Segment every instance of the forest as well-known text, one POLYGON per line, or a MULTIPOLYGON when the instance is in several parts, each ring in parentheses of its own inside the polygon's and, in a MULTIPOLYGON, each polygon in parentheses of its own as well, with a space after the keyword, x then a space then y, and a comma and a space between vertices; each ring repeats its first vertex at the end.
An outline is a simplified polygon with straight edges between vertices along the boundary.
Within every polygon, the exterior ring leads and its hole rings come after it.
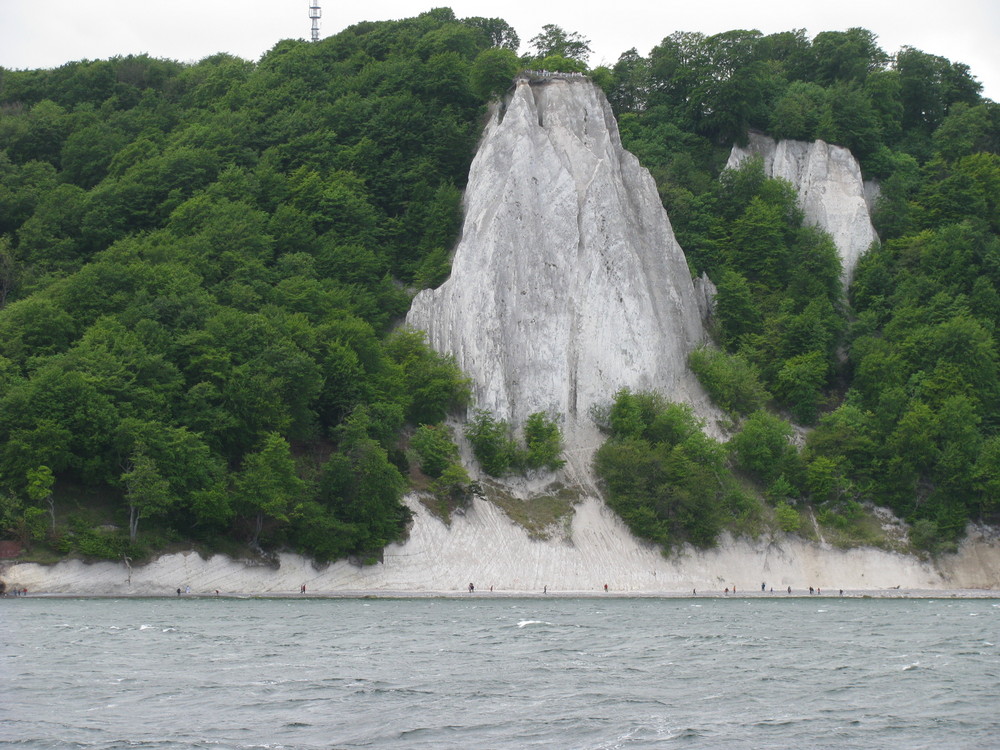
MULTIPOLYGON (((461 504, 474 489, 445 419, 469 408, 469 382, 453 361, 428 349, 420 333, 398 327, 415 292, 444 281, 461 219, 461 195, 487 107, 522 68, 583 72, 604 89, 617 115, 624 144, 652 172, 693 274, 707 273, 717 287, 715 345, 694 352, 690 364, 733 425, 726 445, 703 436, 690 412, 653 394, 609 394, 608 441, 594 460, 611 504, 638 534, 662 544, 713 544, 720 529, 755 523, 763 503, 793 532, 806 505, 832 525, 849 523, 866 503, 887 506, 911 523, 914 545, 930 552, 950 550, 970 521, 996 521, 1000 512, 1000 379, 996 328, 1000 322, 1000 112, 965 66, 909 47, 887 54, 869 31, 699 34, 675 32, 644 57, 630 49, 611 67, 587 68, 589 42, 577 33, 546 25, 519 58, 520 38, 502 18, 458 18, 446 7, 403 21, 361 23, 316 43, 284 39, 255 63, 220 53, 190 65, 138 55, 69 63, 53 70, 0 70, 0 534, 28 546, 33 557, 141 558, 177 544, 246 555, 294 549, 322 562, 350 556, 372 562, 387 543, 404 537, 410 516, 401 496, 412 487, 461 504), (874 218, 881 240, 861 261, 850 289, 842 289, 837 254, 828 237, 804 224, 789 185, 765 178, 759 162, 723 172, 730 147, 752 131, 846 145, 882 189, 874 218), (647 465, 640 484, 624 465, 647 465)), ((558 415, 533 415, 529 425, 512 427, 476 411, 467 433, 487 474, 558 468, 558 415)))

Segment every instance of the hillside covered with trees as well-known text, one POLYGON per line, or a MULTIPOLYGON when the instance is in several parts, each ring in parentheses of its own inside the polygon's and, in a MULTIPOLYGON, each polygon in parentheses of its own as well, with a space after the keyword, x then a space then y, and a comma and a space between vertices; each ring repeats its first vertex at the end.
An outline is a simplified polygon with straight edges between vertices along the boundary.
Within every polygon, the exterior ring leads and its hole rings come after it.
MULTIPOLYGON (((996 328, 1000 322, 1000 114, 965 66, 909 48, 889 56, 864 29, 818 34, 673 34, 644 58, 632 49, 612 68, 587 69, 587 40, 550 25, 531 41, 535 55, 519 59, 517 34, 501 19, 461 18, 441 8, 408 20, 359 24, 320 42, 282 41, 255 63, 220 54, 191 65, 139 56, 70 63, 54 70, 0 71, 0 524, 3 534, 52 553, 118 558, 193 542, 214 549, 295 549, 323 561, 353 554, 367 560, 404 534, 409 514, 400 497, 413 484, 460 502, 470 484, 443 418, 468 404, 469 385, 452 361, 430 351, 419 334, 397 328, 415 291, 444 281, 461 218, 460 199, 488 101, 503 92, 521 67, 585 71, 605 90, 616 111, 625 145, 652 171, 693 273, 707 273, 717 285, 717 349, 699 350, 690 363, 733 422, 734 439, 723 446, 701 436, 689 413, 646 394, 610 394, 609 441, 596 460, 611 501, 636 532, 662 543, 712 544, 719 529, 754 517, 757 496, 783 510, 782 526, 795 530, 797 508, 807 502, 832 523, 846 523, 868 501, 889 506, 914 524, 915 542, 937 550, 959 538, 969 520, 995 520, 1000 507, 1000 379, 996 328), (758 163, 722 174, 729 147, 750 130, 847 145, 883 190, 875 220, 883 242, 863 259, 850 290, 842 290, 836 253, 828 237, 804 225, 788 184, 766 179, 758 163), (792 448, 788 420, 811 428, 803 450, 792 448), (639 487, 621 467, 638 460, 650 468, 639 487)), ((478 413, 476 434, 504 448, 491 470, 559 465, 553 422, 540 414, 520 455, 502 425, 478 413)))
MULTIPOLYGON (((866 502, 889 507, 912 524, 912 544, 931 551, 949 549, 972 520, 996 521, 1000 505, 1000 457, 997 330, 1000 320, 1000 105, 980 97, 979 86, 967 67, 908 47, 889 56, 866 29, 805 36, 800 30, 766 36, 752 30, 710 35, 675 33, 644 57, 627 51, 609 73, 598 72, 617 111, 624 142, 653 173, 693 273, 707 272, 716 284, 717 338, 724 352, 697 351, 690 362, 718 404, 740 425, 730 445, 730 466, 753 481, 770 503, 789 509, 781 526, 799 531, 794 505, 806 502, 834 529, 852 525, 866 502), (741 142, 751 128, 779 138, 820 139, 852 149, 866 177, 881 186, 873 218, 881 240, 861 261, 849 290, 841 289, 839 261, 828 237, 804 225, 787 183, 766 179, 759 163, 719 175, 732 142, 741 142), (788 451, 793 426, 773 413, 811 429, 801 451, 788 451)), ((746 505, 730 497, 707 512, 709 517, 745 513, 746 505)), ((647 439, 653 453, 664 448, 647 439)), ((670 516, 669 504, 656 518, 670 516)))

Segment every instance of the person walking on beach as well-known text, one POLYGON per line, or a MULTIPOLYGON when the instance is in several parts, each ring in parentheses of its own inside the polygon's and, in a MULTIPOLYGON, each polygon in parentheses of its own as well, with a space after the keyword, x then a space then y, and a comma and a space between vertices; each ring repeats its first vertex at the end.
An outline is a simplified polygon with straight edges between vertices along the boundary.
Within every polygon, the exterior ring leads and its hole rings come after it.
POLYGON ((470 594, 474 592, 474 585, 471 581, 468 586, 468 590, 470 594))

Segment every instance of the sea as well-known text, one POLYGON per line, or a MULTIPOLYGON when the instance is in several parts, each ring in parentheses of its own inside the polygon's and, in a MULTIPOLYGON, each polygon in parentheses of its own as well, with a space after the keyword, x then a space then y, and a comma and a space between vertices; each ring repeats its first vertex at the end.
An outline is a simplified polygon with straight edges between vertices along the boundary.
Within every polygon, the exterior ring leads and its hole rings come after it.
POLYGON ((1000 748, 1000 599, 897 599, 821 597, 689 598, 491 598, 477 594, 457 598, 256 599, 216 598, 8 598, 0 600, 0 748, 171 748, 330 750, 361 748, 760 748, 1000 748))

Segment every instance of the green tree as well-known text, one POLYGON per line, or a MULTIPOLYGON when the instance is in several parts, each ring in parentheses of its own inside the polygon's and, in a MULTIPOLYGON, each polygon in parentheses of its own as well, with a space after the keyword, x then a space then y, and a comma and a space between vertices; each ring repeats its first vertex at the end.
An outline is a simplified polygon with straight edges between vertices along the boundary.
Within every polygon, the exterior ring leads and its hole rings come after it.
POLYGON ((590 41, 577 32, 568 32, 556 25, 546 23, 540 33, 531 39, 529 43, 534 50, 537 58, 560 57, 586 64, 591 52, 590 41))
POLYGON ((637 49, 633 48, 621 54, 612 71, 612 83, 605 92, 619 117, 623 113, 630 112, 634 113, 641 112, 646 106, 650 83, 649 76, 649 61, 638 54, 637 49))
POLYGON ((528 468, 536 469, 544 467, 553 471, 563 466, 565 462, 561 457, 563 448, 562 441, 562 434, 558 424, 544 412, 537 412, 529 415, 523 429, 526 446, 524 462, 528 468))
POLYGON ((449 429, 443 425, 420 425, 411 439, 411 445, 419 456, 421 469, 426 474, 431 477, 438 478, 454 462, 458 455, 458 449, 452 439, 449 429))
POLYGON ((882 141, 881 121, 867 93, 857 84, 839 82, 830 87, 823 112, 815 132, 817 137, 823 140, 845 146, 858 158, 863 160, 875 153, 882 141))
POLYGON ((357 535, 352 542, 354 551, 373 553, 403 535, 410 513, 401 500, 406 483, 399 470, 389 461, 387 451, 371 435, 378 430, 368 408, 361 406, 354 410, 337 431, 340 452, 333 455, 324 467, 320 485, 320 500, 330 508, 335 518, 357 529, 357 535))
POLYGON ((467 404, 470 397, 470 381, 463 375, 452 357, 438 354, 425 345, 423 332, 409 329, 400 329, 392 334, 385 343, 385 350, 389 357, 401 367, 404 386, 401 394, 408 400, 405 407, 407 420, 414 424, 435 424, 442 421, 449 411, 459 408, 467 404))
POLYGON ((761 383, 759 368, 739 353, 731 355, 705 345, 692 351, 689 357, 689 365, 716 405, 734 416, 746 415, 763 407, 771 397, 761 383))
POLYGON ((56 528, 55 502, 52 489, 55 479, 50 467, 42 465, 27 472, 27 492, 29 497, 33 502, 40 503, 44 502, 48 508, 51 521, 51 530, 54 535, 56 528))
POLYGON ((513 79, 521 67, 521 63, 515 52, 505 48, 493 47, 482 52, 478 55, 472 65, 470 73, 470 85, 474 93, 481 99, 489 100, 497 98, 504 94, 512 85, 513 79))
POLYGON ((779 139, 813 140, 815 137, 827 104, 828 96, 827 90, 817 84, 804 81, 792 81, 776 103, 770 119, 769 131, 772 136, 779 139))
POLYGON ((516 30, 501 18, 469 17, 462 20, 463 24, 468 24, 485 32, 492 47, 497 48, 504 48, 516 53, 520 45, 520 40, 516 30))
POLYGON ((795 449, 790 442, 792 431, 791 426, 783 420, 765 411, 757 411, 750 415, 739 432, 729 441, 738 466, 767 484, 772 482, 783 473, 790 482, 798 473, 798 457, 795 449))
POLYGON ((747 337, 760 332, 763 325, 763 316, 749 283, 744 275, 732 270, 725 270, 718 284, 715 305, 715 313, 720 325, 723 341, 729 351, 738 350, 747 337))
POLYGON ((952 107, 940 126, 933 132, 932 141, 938 153, 947 160, 953 160, 979 152, 991 151, 996 152, 998 146, 996 128, 990 117, 990 108, 985 104, 973 107, 963 102, 957 102, 952 107))
POLYGON ((800 530, 802 521, 800 513, 796 509, 785 502, 781 500, 776 507, 776 513, 778 524, 782 531, 789 533, 794 533, 800 530))
POLYGON ((510 434, 510 428, 507 422, 497 419, 487 411, 478 409, 465 428, 465 435, 469 440, 476 458, 483 470, 492 476, 500 476, 507 472, 516 459, 517 447, 510 434))
POLYGON ((811 52, 814 58, 813 67, 813 74, 818 82, 825 85, 841 82, 863 82, 869 74, 882 68, 889 60, 885 52, 878 47, 876 34, 866 29, 856 27, 843 31, 821 32, 813 39, 811 52))
POLYGON ((430 490, 436 497, 452 506, 458 507, 465 506, 471 497, 471 485, 470 478, 466 470, 460 464, 452 463, 445 468, 441 474, 430 486, 430 490))
POLYGON ((843 489, 843 479, 839 467, 833 458, 822 456, 817 456, 806 465, 805 478, 805 487, 815 502, 823 502, 835 500, 843 489))
POLYGON ((1000 437, 994 436, 983 442, 974 468, 973 477, 975 489, 978 495, 978 509, 979 517, 984 520, 993 517, 1000 508, 1000 437))
POLYGON ((258 546, 265 520, 270 519, 279 523, 287 523, 295 501, 301 497, 305 489, 305 483, 298 477, 294 460, 288 443, 277 433, 270 433, 265 438, 260 450, 245 457, 241 471, 235 478, 234 489, 241 512, 252 520, 251 545, 258 546))
POLYGON ((165 514, 176 499, 170 491, 169 483, 160 475, 155 462, 145 452, 143 446, 138 445, 131 455, 120 478, 124 489, 125 498, 129 511, 129 538, 132 543, 136 541, 140 519, 165 514))
POLYGON ((777 375, 775 391, 779 399, 788 404, 795 419, 802 424, 811 424, 815 422, 822 397, 822 391, 827 379, 828 366, 826 354, 821 351, 813 351, 806 354, 794 356, 785 361, 777 375))
POLYGON ((74 184, 85 189, 95 186, 106 176, 112 160, 117 152, 127 144, 126 136, 106 123, 98 122, 86 127, 72 130, 62 147, 61 160, 64 175, 74 184))
POLYGON ((612 435, 595 454, 594 466, 604 488, 609 503, 635 534, 667 548, 683 540, 706 548, 714 543, 727 511, 728 500, 735 495, 735 483, 725 466, 725 450, 702 432, 702 424, 687 405, 669 403, 656 393, 623 391, 617 394, 610 419, 612 435))

